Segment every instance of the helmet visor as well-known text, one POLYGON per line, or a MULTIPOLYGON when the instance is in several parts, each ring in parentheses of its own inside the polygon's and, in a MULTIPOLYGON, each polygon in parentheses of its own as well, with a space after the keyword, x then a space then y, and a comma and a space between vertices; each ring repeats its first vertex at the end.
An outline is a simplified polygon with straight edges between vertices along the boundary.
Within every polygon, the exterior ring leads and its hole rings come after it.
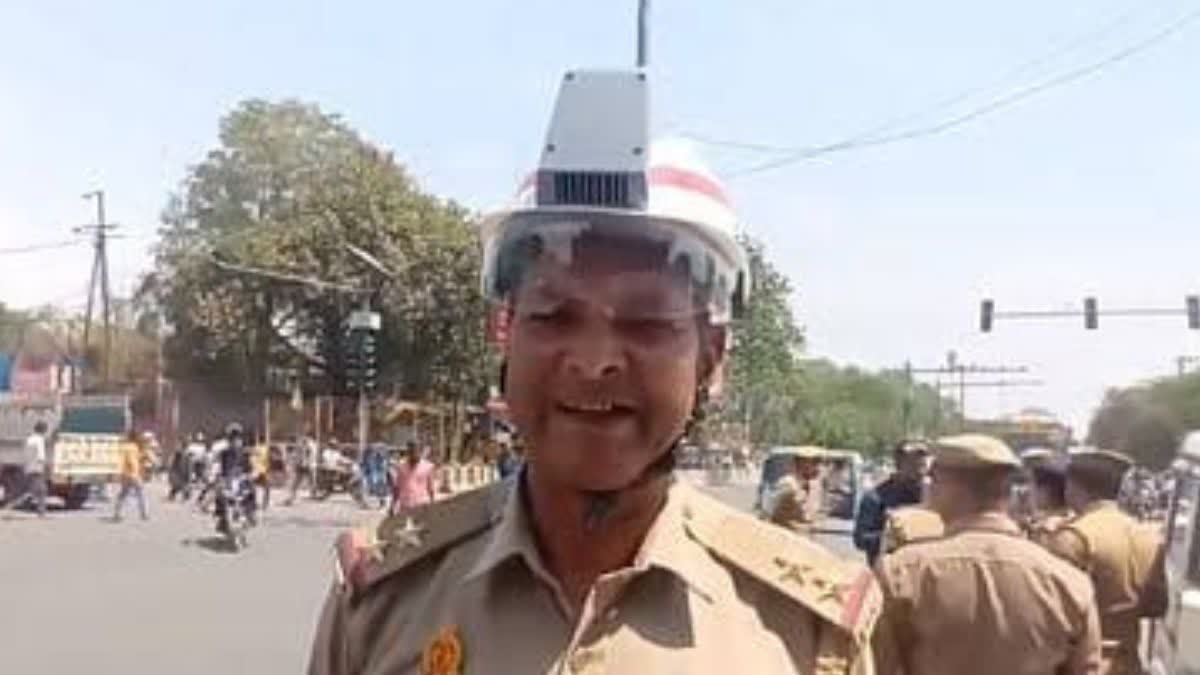
POLYGON ((548 259, 565 268, 574 267, 589 251, 608 249, 622 256, 631 266, 667 272, 690 285, 694 311, 707 314, 713 324, 726 324, 740 306, 740 295, 745 284, 743 261, 738 251, 723 250, 714 242, 700 236, 692 226, 672 220, 632 214, 585 212, 539 212, 514 214, 505 222, 501 236, 491 239, 484 252, 484 292, 489 298, 499 301, 510 299, 536 265, 548 259))

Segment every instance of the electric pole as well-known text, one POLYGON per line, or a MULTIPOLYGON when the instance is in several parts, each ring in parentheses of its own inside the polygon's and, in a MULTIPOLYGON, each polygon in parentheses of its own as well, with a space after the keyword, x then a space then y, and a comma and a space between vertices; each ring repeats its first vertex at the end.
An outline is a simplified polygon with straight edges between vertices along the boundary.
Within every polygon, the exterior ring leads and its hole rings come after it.
POLYGON ((1187 374, 1188 366, 1193 364, 1200 363, 1200 356, 1192 355, 1181 355, 1176 357, 1176 361, 1178 376, 1182 377, 1187 374))
MULTIPOLYGON (((960 363, 956 351, 948 351, 945 365, 930 367, 913 367, 910 361, 905 363, 904 371, 911 390, 914 375, 933 375, 938 376, 936 383, 939 402, 941 398, 942 387, 957 388, 960 428, 965 428, 966 412, 966 393, 968 388, 982 388, 1033 386, 1040 386, 1043 382, 1036 380, 1027 380, 1005 379, 984 381, 968 380, 967 375, 1027 374, 1030 370, 1024 366, 987 366, 960 363), (953 378, 951 382, 943 382, 940 377, 947 375, 953 378)), ((909 429, 909 411, 907 405, 904 412, 904 427, 907 435, 909 429)))
POLYGON ((107 247, 107 242, 110 232, 116 229, 118 225, 106 223, 105 213, 104 190, 96 190, 83 195, 83 199, 94 199, 96 203, 96 223, 75 228, 76 233, 93 233, 94 258, 89 281, 84 327, 82 352, 85 356, 90 343, 91 325, 96 295, 99 291, 104 329, 103 346, 103 361, 102 382, 107 384, 110 374, 111 340, 111 304, 107 247))

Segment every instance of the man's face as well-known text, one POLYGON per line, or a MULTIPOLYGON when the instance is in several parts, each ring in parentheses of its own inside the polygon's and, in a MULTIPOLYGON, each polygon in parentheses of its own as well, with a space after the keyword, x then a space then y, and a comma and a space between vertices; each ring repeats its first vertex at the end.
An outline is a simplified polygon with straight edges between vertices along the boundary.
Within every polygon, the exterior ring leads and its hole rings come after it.
POLYGON ((896 473, 902 480, 918 485, 929 471, 929 459, 927 454, 920 452, 908 452, 899 454, 896 460, 896 473))
POLYGON ((815 478, 819 475, 820 467, 817 460, 809 458, 798 458, 796 462, 796 472, 800 478, 807 480, 815 478))
POLYGON ((621 489, 631 483, 680 436, 691 413, 700 376, 713 368, 721 352, 718 340, 702 338, 688 282, 638 258, 637 252, 602 247, 579 252, 570 268, 544 257, 534 264, 514 297, 508 359, 506 396, 514 420, 527 440, 535 473, 544 472, 551 481, 583 490, 621 489))

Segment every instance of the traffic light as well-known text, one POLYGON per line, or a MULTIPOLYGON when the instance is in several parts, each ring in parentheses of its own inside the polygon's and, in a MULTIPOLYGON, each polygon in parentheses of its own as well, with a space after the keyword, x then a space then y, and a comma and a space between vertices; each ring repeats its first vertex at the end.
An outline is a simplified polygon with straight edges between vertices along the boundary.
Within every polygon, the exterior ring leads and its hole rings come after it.
POLYGON ((1193 330, 1200 329, 1200 296, 1191 295, 1186 297, 1186 308, 1187 312, 1188 328, 1193 330))
POLYGON ((994 301, 990 299, 982 300, 981 306, 980 323, 980 330, 985 333, 991 332, 993 324, 994 312, 994 301))
POLYGON ((360 386, 367 391, 375 390, 378 369, 376 336, 374 331, 363 330, 360 340, 360 386))
POLYGON ((1096 298, 1087 296, 1084 300, 1084 309, 1085 329, 1090 330, 1096 330, 1098 327, 1098 308, 1096 298))
POLYGON ((345 378, 345 392, 350 393, 358 390, 361 382, 363 366, 361 344, 361 332, 357 330, 350 330, 346 335, 342 345, 342 353, 345 378))

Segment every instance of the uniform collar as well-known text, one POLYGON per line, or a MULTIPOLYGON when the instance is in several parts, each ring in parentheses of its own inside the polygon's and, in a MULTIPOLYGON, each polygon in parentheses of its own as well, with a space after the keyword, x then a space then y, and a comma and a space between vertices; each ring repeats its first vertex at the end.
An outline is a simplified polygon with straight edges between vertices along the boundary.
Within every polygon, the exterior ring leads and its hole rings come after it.
MULTIPOLYGON (((636 574, 656 568, 663 570, 678 578, 707 600, 712 601, 716 584, 713 579, 713 570, 704 564, 710 560, 687 532, 686 525, 694 516, 689 503, 694 495, 693 488, 674 480, 668 490, 667 501, 652 524, 631 565, 621 570, 615 570, 613 574, 636 574)), ((509 490, 502 506, 493 512, 494 530, 480 556, 464 578, 466 582, 488 574, 510 559, 518 556, 533 574, 556 588, 557 583, 544 564, 534 538, 532 522, 524 495, 523 470, 513 489, 509 490)))
POLYGON ((1020 535, 1021 531, 1017 524, 1006 514, 994 511, 988 511, 963 518, 947 525, 946 530, 947 535, 957 534, 966 531, 986 531, 1007 534, 1020 535))

